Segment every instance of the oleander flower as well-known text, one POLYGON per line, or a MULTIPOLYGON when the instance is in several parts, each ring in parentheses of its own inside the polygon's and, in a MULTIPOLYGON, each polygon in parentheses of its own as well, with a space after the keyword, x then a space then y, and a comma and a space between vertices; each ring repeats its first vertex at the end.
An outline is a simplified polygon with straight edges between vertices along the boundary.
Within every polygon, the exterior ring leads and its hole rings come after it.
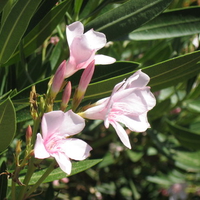
POLYGON ((69 59, 67 63, 67 71, 65 77, 66 78, 70 76, 80 69, 84 69, 94 60, 95 60, 95 64, 110 64, 116 61, 115 60, 115 59, 111 57, 103 55, 95 55, 95 53, 106 45, 106 37, 103 33, 97 32, 92 29, 84 33, 84 27, 82 23, 78 21, 73 23, 66 27, 66 32, 68 44, 69 45, 70 55, 69 59))
POLYGON ((42 120, 41 126, 42 130, 42 134, 38 132, 34 150, 35 158, 42 159, 50 157, 54 157, 60 167, 65 173, 70 174, 72 166, 70 159, 78 160, 82 160, 86 159, 89 155, 89 153, 92 149, 87 143, 79 139, 70 137, 82 131, 85 125, 85 122, 83 118, 73 112, 73 111, 69 110, 69 111, 65 113, 61 111, 52 111, 44 114, 42 120))
POLYGON ((121 124, 123 124, 132 131, 138 132, 142 132, 151 126, 150 125, 147 118, 147 112, 155 106, 156 102, 154 95, 150 92, 150 87, 146 86, 150 79, 148 75, 139 70, 130 77, 125 81, 125 80, 117 84, 114 88, 110 97, 105 98, 98 101, 82 113, 79 113, 82 117, 90 119, 97 119, 104 120, 104 124, 107 129, 110 123, 113 126, 122 142, 126 147, 131 148, 130 142, 127 134, 121 124))

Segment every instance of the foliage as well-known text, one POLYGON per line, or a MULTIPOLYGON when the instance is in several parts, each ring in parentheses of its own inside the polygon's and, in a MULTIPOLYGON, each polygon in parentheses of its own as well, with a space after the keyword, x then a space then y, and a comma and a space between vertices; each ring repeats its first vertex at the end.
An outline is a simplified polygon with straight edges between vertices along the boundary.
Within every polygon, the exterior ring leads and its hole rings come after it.
MULTIPOLYGON (((13 156, 18 140, 22 141, 22 155, 26 155, 25 136, 27 125, 34 125, 30 113, 29 96, 33 85, 35 85, 38 96, 43 96, 47 89, 48 82, 61 62, 69 57, 69 53, 65 33, 66 26, 75 21, 81 21, 85 26, 85 30, 93 29, 104 33, 109 41, 106 47, 97 52, 116 58, 117 62, 110 65, 96 66, 93 78, 87 90, 81 106, 92 103, 101 98, 109 96, 115 84, 119 83, 139 69, 149 75, 151 79, 149 85, 157 100, 156 106, 147 115, 152 127, 143 133, 137 133, 126 130, 131 142, 132 150, 128 149, 122 145, 112 128, 105 129, 101 121, 89 121, 80 137, 92 146, 93 150, 89 159, 73 163, 72 176, 67 179, 68 183, 62 182, 62 178, 66 178, 66 174, 56 168, 40 186, 32 199, 147 199, 167 199, 175 194, 171 193, 169 188, 175 184, 186 184, 187 199, 200 199, 199 189, 200 185, 199 175, 200 171, 200 88, 199 84, 200 60, 199 38, 200 4, 198 0, 94 0, 50 0, 27 0, 25 4, 23 0, 1 0, 0 5, 0 126, 0 167, 0 199, 7 198, 12 199, 11 193, 12 189, 11 183, 4 178, 14 171, 15 160, 13 156), (59 184, 56 184, 55 179, 61 179, 59 184)), ((50 164, 50 160, 45 160, 33 175, 29 184, 32 185, 50 164)), ((80 71, 67 79, 72 82, 73 90, 77 86, 82 72, 80 71)), ((28 167, 26 166, 20 171, 19 178, 22 182, 28 167)), ((61 93, 57 95, 54 107, 55 110, 61 101, 61 93)), ((21 186, 16 186, 16 194, 20 191, 21 186)))

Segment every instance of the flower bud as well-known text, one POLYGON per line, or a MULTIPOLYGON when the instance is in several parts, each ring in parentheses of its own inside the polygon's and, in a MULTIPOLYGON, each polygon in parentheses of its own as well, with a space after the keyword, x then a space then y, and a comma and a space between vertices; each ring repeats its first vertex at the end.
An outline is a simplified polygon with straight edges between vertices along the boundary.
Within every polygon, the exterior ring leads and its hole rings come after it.
POLYGON ((21 145, 22 141, 20 140, 18 140, 16 146, 16 151, 15 149, 16 155, 19 155, 21 152, 21 145))
POLYGON ((29 124, 26 130, 26 145, 32 144, 31 143, 32 133, 32 129, 30 125, 29 124))
POLYGON ((83 72, 83 73, 80 80, 78 87, 75 92, 72 102, 72 108, 75 110, 77 108, 84 96, 87 88, 92 78, 94 71, 95 65, 95 61, 93 60, 83 72))
POLYGON ((66 69, 66 60, 64 60, 60 65, 57 70, 54 76, 50 91, 50 97, 53 99, 55 99, 56 96, 62 87, 65 77, 66 69))
POLYGON ((69 81, 66 86, 63 93, 61 105, 61 110, 63 111, 67 108, 68 104, 71 94, 71 82, 69 81))
POLYGON ((20 140, 18 140, 16 146, 15 152, 16 166, 20 166, 19 161, 19 156, 21 152, 21 145, 22 141, 20 140))

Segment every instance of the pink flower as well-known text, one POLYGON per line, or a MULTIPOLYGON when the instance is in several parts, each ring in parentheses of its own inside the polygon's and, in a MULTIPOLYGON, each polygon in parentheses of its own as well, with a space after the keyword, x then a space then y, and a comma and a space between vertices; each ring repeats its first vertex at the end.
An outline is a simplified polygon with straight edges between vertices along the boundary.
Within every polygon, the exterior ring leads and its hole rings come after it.
POLYGON ((125 81, 118 83, 114 88, 112 93, 110 97, 105 98, 98 101, 91 107, 79 115, 85 118, 92 119, 97 119, 104 120, 104 124, 107 129, 110 123, 114 127, 119 137, 125 146, 131 148, 130 142, 128 136, 126 132, 123 128, 121 124, 122 123, 132 131, 138 132, 142 132, 149 128, 150 126, 147 119, 147 112, 155 106, 156 102, 155 98, 150 91, 150 87, 146 86, 150 79, 146 74, 139 70, 125 81))
POLYGON ((42 135, 38 133, 34 149, 34 153, 36 158, 42 159, 47 158, 51 156, 55 158, 61 169, 68 174, 70 174, 72 166, 70 159, 79 160, 83 160, 89 156, 89 152, 93 149, 89 145, 80 139, 72 138, 70 137, 80 132, 84 128, 85 124, 84 119, 70 110, 65 113, 61 111, 54 111, 46 113, 43 115, 41 127, 42 129, 42 135))
POLYGON ((106 37, 103 33, 97 32, 91 29, 85 33, 82 32, 84 32, 84 28, 82 23, 78 21, 73 23, 66 28, 67 39, 70 51, 70 56, 67 65, 67 71, 65 77, 66 78, 70 76, 80 69, 83 69, 87 67, 91 61, 95 60, 95 64, 110 64, 116 61, 115 60, 115 59, 111 57, 103 55, 95 55, 95 53, 106 45, 106 37))

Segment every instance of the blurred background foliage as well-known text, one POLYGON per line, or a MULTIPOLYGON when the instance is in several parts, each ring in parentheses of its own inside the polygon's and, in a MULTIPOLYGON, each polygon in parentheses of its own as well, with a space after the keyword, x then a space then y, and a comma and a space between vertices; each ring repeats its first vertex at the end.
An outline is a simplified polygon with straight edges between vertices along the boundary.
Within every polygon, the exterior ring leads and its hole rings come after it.
MULTIPOLYGON (((30 199, 71 199, 75 200, 114 199, 130 200, 134 199, 157 200, 200 199, 200 96, 199 75, 200 69, 199 62, 200 58, 199 45, 200 19, 200 0, 176 0, 170 1, 154 0, 145 1, 107 0, 67 0, 63 1, 51 0, 27 1, 26 10, 22 4, 23 0, 1 0, 0 5, 1 18, 0 41, 1 52, 0 61, 0 100, 4 101, 9 95, 13 103, 16 113, 17 129, 15 137, 6 151, 2 152, 0 162, 4 172, 6 161, 8 169, 12 169, 14 146, 17 138, 24 140, 25 128, 32 123, 29 108, 29 96, 31 85, 36 84, 37 93, 41 95, 45 93, 49 79, 63 59, 68 59, 69 53, 65 33, 65 26, 80 19, 86 26, 86 31, 91 28, 105 33, 109 41, 106 47, 98 52, 113 57, 119 62, 109 66, 97 66, 92 83, 87 92, 86 99, 82 105, 95 101, 101 97, 109 95, 115 83, 121 81, 135 70, 140 68, 151 77, 150 85, 157 99, 157 106, 147 114, 152 128, 143 133, 134 133, 127 129, 132 146, 131 150, 124 148, 112 127, 105 129, 101 121, 89 121, 85 130, 79 136, 89 143, 93 148, 91 159, 104 159, 99 164, 74 176, 56 181, 42 184, 38 196, 30 199), (128 15, 122 16, 120 6, 124 4, 128 15), (115 19, 120 19, 118 23, 114 23, 115 19), (134 7, 133 11, 128 9, 134 7), (13 15, 9 14, 14 10, 13 15), (13 18, 14 13, 17 18, 13 18), (41 195, 40 191, 44 191, 41 195)), ((78 84, 81 71, 70 78, 74 87, 78 84)), ((62 97, 58 95, 57 104, 62 97)))

